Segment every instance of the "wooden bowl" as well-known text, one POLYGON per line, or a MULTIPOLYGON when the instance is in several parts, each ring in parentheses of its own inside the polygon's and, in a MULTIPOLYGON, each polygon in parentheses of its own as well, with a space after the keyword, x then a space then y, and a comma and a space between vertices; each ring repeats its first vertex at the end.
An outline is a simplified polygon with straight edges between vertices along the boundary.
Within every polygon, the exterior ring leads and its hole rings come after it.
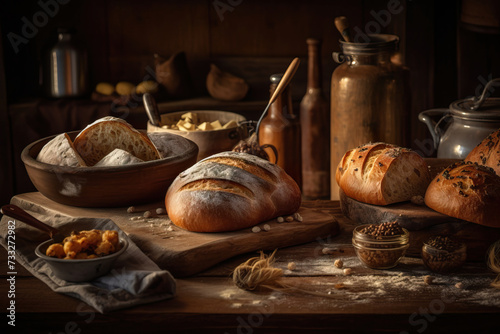
MULTIPOLYGON (((164 134, 179 142, 172 155, 162 159, 123 166, 97 167, 79 167, 57 166, 39 162, 35 159, 43 146, 55 136, 48 137, 37 141, 27 146, 21 153, 21 158, 32 182, 38 191, 48 198, 62 204, 80 207, 117 207, 142 204, 163 200, 169 186, 178 174, 193 165, 196 161, 198 150, 197 145, 188 139, 172 134, 164 134)), ((72 140, 81 131, 68 132, 72 140)))
POLYGON ((194 110, 192 111, 183 111, 166 113, 161 115, 161 124, 176 124, 183 114, 190 112, 198 115, 199 122, 210 122, 218 120, 223 124, 233 120, 238 123, 238 127, 226 129, 203 131, 185 131, 170 129, 165 129, 161 127, 155 126, 148 120, 147 127, 148 133, 159 132, 165 132, 179 135, 192 141, 199 146, 198 161, 214 154, 226 151, 230 151, 238 144, 240 140, 247 138, 248 134, 245 122, 246 118, 239 114, 225 111, 205 110, 194 110))

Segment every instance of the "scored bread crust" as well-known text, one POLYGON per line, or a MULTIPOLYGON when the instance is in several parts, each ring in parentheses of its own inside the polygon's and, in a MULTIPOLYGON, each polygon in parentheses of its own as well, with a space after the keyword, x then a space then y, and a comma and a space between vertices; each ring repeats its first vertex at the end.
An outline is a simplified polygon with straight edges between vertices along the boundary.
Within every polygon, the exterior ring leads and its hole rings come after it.
POLYGON ((425 202, 427 206, 434 210, 449 216, 463 220, 491 227, 500 227, 500 178, 491 168, 474 163, 462 161, 449 166, 442 172, 437 175, 430 184, 425 195, 425 202))
POLYGON ((144 161, 148 161, 160 159, 160 154, 148 136, 135 129, 127 122, 119 118, 108 116, 96 121, 89 125, 78 134, 74 141, 74 147, 89 166, 94 165, 112 151, 117 148, 124 150, 144 161))
POLYGON ((431 176, 427 165, 423 158, 415 152, 408 149, 385 143, 367 143, 346 152, 338 165, 335 176, 337 184, 347 196, 361 202, 377 205, 384 205, 411 200, 413 196, 424 195, 427 187, 431 180, 431 176))
POLYGON ((37 161, 44 163, 61 166, 78 167, 82 167, 87 166, 85 162, 76 150, 71 139, 67 133, 63 133, 58 135, 44 145, 41 150, 37 156, 37 161))
POLYGON ((234 152, 222 152, 203 159, 182 173, 173 182, 167 192, 165 200, 167 213, 174 224, 189 231, 200 232, 221 232, 238 230, 252 226, 279 216, 292 214, 299 209, 301 202, 301 192, 295 181, 280 167, 256 156, 244 153, 234 152))
POLYGON ((497 175, 500 175, 500 129, 495 131, 490 134, 479 144, 470 152, 464 160, 477 163, 485 166, 490 167, 495 171, 497 175))

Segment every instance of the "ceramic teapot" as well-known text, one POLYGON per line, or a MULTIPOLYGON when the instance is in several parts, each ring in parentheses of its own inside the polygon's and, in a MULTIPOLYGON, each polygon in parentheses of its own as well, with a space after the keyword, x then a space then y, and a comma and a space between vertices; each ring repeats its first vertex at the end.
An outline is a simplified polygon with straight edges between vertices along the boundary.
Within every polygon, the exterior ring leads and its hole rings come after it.
POLYGON ((456 101, 450 104, 449 108, 444 108, 432 109, 421 112, 418 116, 419 120, 427 125, 430 131, 434 144, 434 148, 437 149, 437 158, 465 159, 470 151, 492 132, 500 128, 500 98, 487 98, 493 90, 493 86, 500 84, 500 78, 496 78, 488 82, 479 98, 474 97, 456 101), (440 117, 439 121, 435 122, 436 117, 440 117))

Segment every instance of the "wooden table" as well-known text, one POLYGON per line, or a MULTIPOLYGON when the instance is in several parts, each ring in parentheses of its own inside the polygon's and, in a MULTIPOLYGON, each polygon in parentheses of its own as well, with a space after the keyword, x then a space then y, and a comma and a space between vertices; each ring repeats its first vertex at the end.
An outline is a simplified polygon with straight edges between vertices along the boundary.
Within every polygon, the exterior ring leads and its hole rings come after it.
MULTIPOLYGON (((351 244, 351 232, 355 223, 343 217, 337 201, 305 201, 302 206, 330 213, 340 222, 341 233, 336 236, 278 250, 275 266, 284 270, 283 282, 319 294, 318 296, 298 291, 285 292, 268 290, 252 292, 239 289, 231 282, 231 272, 236 266, 258 253, 247 254, 235 257, 192 277, 177 279, 178 295, 173 299, 106 314, 96 312, 84 303, 71 297, 55 293, 19 265, 15 279, 16 329, 23 333, 35 332, 56 333, 145 333, 149 332, 224 333, 342 333, 347 332, 380 333, 394 332, 399 333, 499 333, 500 291, 488 286, 496 276, 482 263, 467 263, 457 274, 439 275, 427 271, 419 258, 404 258, 396 268, 389 270, 374 270, 363 267, 357 259, 351 244), (352 275, 346 276, 332 264, 335 259, 342 259, 345 267, 352 268, 352 275), (431 286, 423 282, 427 274, 436 278, 431 286), (288 262, 296 262, 296 271, 287 270, 288 262), (334 254, 322 254, 325 247, 336 249, 334 254), (465 286, 461 289, 454 286, 460 282, 465 286)), ((13 329, 7 323, 6 311, 10 286, 7 273, 7 252, 2 246, 0 262, 0 296, 2 312, 2 328, 13 329)))

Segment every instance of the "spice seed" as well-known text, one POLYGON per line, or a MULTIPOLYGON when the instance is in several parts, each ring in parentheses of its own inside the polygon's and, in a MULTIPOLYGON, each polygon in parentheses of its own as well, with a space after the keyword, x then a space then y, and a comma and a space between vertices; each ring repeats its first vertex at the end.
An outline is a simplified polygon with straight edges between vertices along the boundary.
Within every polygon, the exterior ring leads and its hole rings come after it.
POLYGON ((339 268, 339 269, 343 267, 343 261, 339 259, 337 259, 336 261, 335 259, 334 266, 338 268, 339 268))
POLYGON ((433 283, 434 279, 434 277, 429 275, 427 275, 423 277, 424 281, 425 284, 430 285, 433 283))
POLYGON ((296 270, 297 267, 296 266, 295 262, 290 262, 289 264, 288 262, 287 268, 292 271, 296 270))
POLYGON ((261 231, 261 228, 259 226, 255 226, 252 228, 252 232, 257 233, 261 231))

